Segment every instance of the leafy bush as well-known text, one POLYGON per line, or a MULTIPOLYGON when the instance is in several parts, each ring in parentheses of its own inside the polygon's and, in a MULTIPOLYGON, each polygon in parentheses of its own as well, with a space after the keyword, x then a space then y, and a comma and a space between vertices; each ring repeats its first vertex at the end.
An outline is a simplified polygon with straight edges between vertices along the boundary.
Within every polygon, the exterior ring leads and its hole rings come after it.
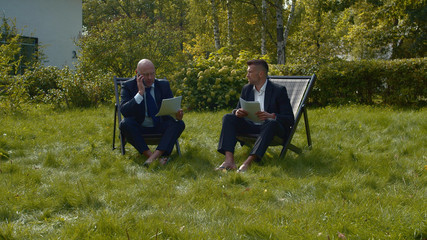
POLYGON ((383 89, 381 96, 384 102, 388 104, 400 105, 423 104, 427 103, 427 78, 426 74, 427 70, 427 58, 417 58, 415 59, 406 59, 384 62, 383 66, 384 70, 380 71, 383 89))
POLYGON ((74 71, 66 67, 62 69, 50 66, 46 67, 39 66, 32 71, 28 71, 20 77, 23 81, 26 89, 33 102, 42 102, 53 105, 57 107, 87 107, 111 100, 114 92, 113 88, 113 84, 110 80, 111 74, 100 72, 102 71, 83 71, 79 66, 74 71))
POLYGON ((0 109, 5 111, 12 110, 10 111, 21 110, 22 104, 26 102, 28 98, 24 83, 21 77, 19 76, 7 75, 2 76, 4 82, 1 83, 0 88, 0 109))
POLYGON ((61 71, 59 68, 52 66, 44 67, 40 66, 30 71, 26 71, 23 77, 27 91, 29 95, 32 100, 37 102, 41 102, 46 95, 53 89, 60 89, 59 83, 62 76, 61 71))
POLYGON ((419 59, 385 60, 368 60, 354 61, 336 60, 319 65, 292 65, 288 66, 278 65, 273 65, 270 75, 308 75, 317 74, 317 79, 314 88, 310 97, 310 102, 321 106, 347 104, 368 104, 381 103, 400 106, 417 105, 422 105, 426 103, 427 96, 426 81, 426 68, 427 58, 417 58, 419 59))
POLYGON ((197 58, 189 62, 186 67, 173 76, 176 81, 172 85, 173 90, 178 95, 182 95, 184 104, 187 108, 197 110, 215 110, 235 107, 239 98, 242 86, 247 83, 246 74, 246 61, 255 58, 259 57, 245 51, 240 52, 237 58, 234 58, 227 48, 223 48, 215 53, 211 53, 208 59, 201 58, 197 58))
POLYGON ((20 108, 21 104, 26 98, 26 93, 20 78, 15 77, 18 68, 21 63, 21 58, 16 58, 20 51, 19 36, 16 31, 14 24, 12 26, 8 24, 8 19, 2 17, 2 22, 0 35, 0 39, 5 43, 0 45, 0 103, 1 109, 6 109, 15 110, 20 108))
MULTIPOLYGON (((114 93, 113 81, 110 79, 112 74, 104 73, 100 71, 94 71, 84 72, 79 69, 72 71, 67 68, 67 77, 64 77, 60 83, 65 94, 65 99, 69 105, 77 107, 85 107, 94 106, 100 103, 110 101, 114 93)), ((56 94, 62 95, 59 93, 51 92, 52 96, 56 94)))

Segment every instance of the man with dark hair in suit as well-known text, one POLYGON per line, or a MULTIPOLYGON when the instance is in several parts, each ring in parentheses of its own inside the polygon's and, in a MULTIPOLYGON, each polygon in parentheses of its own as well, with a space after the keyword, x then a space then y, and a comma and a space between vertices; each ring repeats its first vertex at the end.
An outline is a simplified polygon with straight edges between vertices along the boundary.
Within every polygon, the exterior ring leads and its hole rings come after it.
POLYGON ((122 84, 120 109, 124 117, 120 124, 120 130, 127 141, 131 144, 143 155, 148 158, 143 165, 148 165, 160 157, 161 164, 165 164, 168 160, 167 156, 172 152, 175 143, 185 128, 185 124, 182 120, 183 116, 183 111, 181 108, 176 114, 176 120, 170 116, 155 117, 160 107, 163 99, 172 98, 173 95, 168 81, 161 81, 155 78, 155 66, 149 59, 143 59, 139 61, 136 71, 138 75, 122 84), (149 149, 142 135, 144 133, 164 133, 158 146, 154 152, 149 149))
POLYGON ((237 169, 234 159, 234 149, 237 142, 236 135, 244 133, 251 134, 260 134, 255 143, 253 148, 248 157, 238 169, 239 172, 245 172, 254 161, 260 161, 275 135, 286 140, 289 136, 290 128, 294 123, 294 117, 289 98, 285 87, 277 85, 267 79, 268 73, 268 64, 263 60, 252 60, 247 62, 248 67, 247 72, 248 83, 243 88, 240 97, 247 101, 259 101, 261 110, 255 114, 262 123, 255 123, 247 119, 248 112, 241 108, 239 100, 236 108, 229 114, 224 115, 223 122, 218 148, 218 152, 225 154, 225 161, 215 170, 233 170, 237 169))

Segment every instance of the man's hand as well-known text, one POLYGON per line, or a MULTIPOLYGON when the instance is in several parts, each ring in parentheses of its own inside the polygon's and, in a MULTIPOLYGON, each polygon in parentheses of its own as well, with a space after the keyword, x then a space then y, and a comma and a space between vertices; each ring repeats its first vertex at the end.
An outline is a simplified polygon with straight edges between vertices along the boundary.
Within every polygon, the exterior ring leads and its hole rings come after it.
POLYGON ((264 111, 259 111, 255 113, 260 120, 263 121, 267 119, 273 119, 275 118, 275 114, 273 112, 272 114, 264 111))
POLYGON ((182 109, 179 109, 177 113, 176 114, 176 119, 178 120, 182 120, 183 118, 184 113, 182 109))
POLYGON ((141 74, 137 74, 137 80, 138 92, 142 97, 145 92, 144 78, 142 74, 140 75, 141 74))
POLYGON ((242 118, 248 116, 248 112, 242 108, 238 109, 237 109, 235 113, 236 116, 240 118, 242 118))

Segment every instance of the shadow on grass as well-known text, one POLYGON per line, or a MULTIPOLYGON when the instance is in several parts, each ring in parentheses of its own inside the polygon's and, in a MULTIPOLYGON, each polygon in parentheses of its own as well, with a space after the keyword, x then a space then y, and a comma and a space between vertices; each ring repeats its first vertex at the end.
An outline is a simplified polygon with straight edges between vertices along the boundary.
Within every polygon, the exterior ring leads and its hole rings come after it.
MULTIPOLYGON (((157 161, 152 163, 148 169, 151 171, 159 172, 160 171, 175 171, 179 175, 184 178, 197 179, 201 175, 206 175, 207 173, 214 172, 215 165, 212 162, 210 157, 211 153, 207 154, 200 148, 187 145, 185 146, 185 150, 181 149, 181 156, 179 156, 175 149, 170 156, 171 160, 166 165, 162 165, 157 161)), ((139 166, 144 167, 143 165, 146 160, 146 158, 140 154, 135 150, 128 148, 126 149, 126 153, 125 157, 139 166)))
POLYGON ((211 160, 210 153, 207 154, 208 150, 204 151, 204 150, 197 147, 190 146, 186 146, 184 151, 182 152, 182 156, 173 157, 173 161, 170 162, 168 167, 176 168, 177 172, 182 176, 180 177, 187 178, 196 179, 201 176, 207 174, 209 175, 214 173, 214 169, 215 167, 211 160))
POLYGON ((313 175, 324 176, 330 176, 334 175, 342 169, 341 160, 332 154, 321 149, 310 149, 312 150, 305 149, 302 154, 298 155, 294 152, 288 151, 284 159, 280 159, 279 152, 272 157, 263 160, 259 165, 270 166, 279 166, 287 174, 292 177, 299 178, 303 178, 307 176, 313 175))
MULTIPOLYGON (((304 149, 303 153, 299 155, 289 150, 284 159, 279 158, 280 152, 278 149, 268 149, 262 161, 256 164, 262 168, 279 167, 286 174, 291 177, 298 178, 304 178, 311 175, 326 176, 331 176, 342 170, 342 161, 334 155, 321 149, 304 149)), ((153 171, 174 171, 183 178, 196 179, 202 176, 211 175, 216 176, 215 167, 221 163, 224 156, 214 151, 207 149, 201 149, 196 146, 186 145, 182 152, 182 156, 178 156, 175 150, 171 154, 171 161, 165 166, 155 163, 149 169, 153 171)), ((128 148, 125 157, 142 167, 146 159, 135 150, 128 148)), ((246 147, 242 147, 236 155, 236 164, 240 165, 251 150, 246 147)))

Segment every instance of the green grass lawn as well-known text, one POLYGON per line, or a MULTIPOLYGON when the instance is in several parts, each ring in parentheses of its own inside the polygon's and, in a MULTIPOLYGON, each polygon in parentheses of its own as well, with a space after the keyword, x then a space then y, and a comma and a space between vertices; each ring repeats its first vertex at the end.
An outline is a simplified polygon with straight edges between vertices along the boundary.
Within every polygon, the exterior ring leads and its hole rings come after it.
MULTIPOLYGON (((141 166, 145 160, 128 144, 126 156, 121 155, 119 150, 112 151, 113 108, 104 106, 97 108, 56 111, 44 106, 31 105, 19 114, 0 115, 0 239, 262 239, 427 239, 427 110, 399 110, 365 106, 332 107, 308 110, 313 144, 312 150, 305 149, 301 156, 289 151, 284 160, 277 159, 281 148, 270 148, 261 164, 252 166, 249 172, 242 174, 234 172, 215 172, 214 168, 222 162, 223 156, 216 151, 224 111, 215 113, 189 113, 185 115, 186 129, 180 139, 182 157, 178 157, 174 150, 172 162, 165 166, 155 164, 147 168, 141 166)), ((306 145, 304 126, 302 121, 292 143, 298 146, 306 145)), ((237 146, 236 159, 239 165, 249 152, 249 148, 237 146)))

